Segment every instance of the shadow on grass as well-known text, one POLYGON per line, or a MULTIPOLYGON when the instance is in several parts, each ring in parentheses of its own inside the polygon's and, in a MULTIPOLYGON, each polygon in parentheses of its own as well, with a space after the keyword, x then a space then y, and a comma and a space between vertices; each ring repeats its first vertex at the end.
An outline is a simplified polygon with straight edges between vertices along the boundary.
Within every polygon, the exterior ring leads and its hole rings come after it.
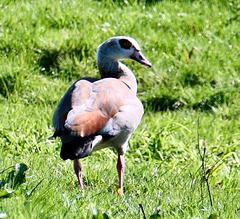
MULTIPOLYGON (((113 0, 114 3, 120 6, 128 5, 130 3, 131 5, 131 1, 127 1, 117 0, 113 0)), ((161 2, 164 0, 146 0, 143 2, 147 5, 151 5, 155 4, 159 2, 161 2)), ((100 2, 102 1, 100 0, 95 0, 100 2)), ((139 1, 138 1, 139 3, 141 2, 139 1)))
POLYGON ((14 76, 10 75, 0 75, 0 94, 5 97, 6 97, 10 94, 15 90, 16 78, 14 76))
POLYGON ((200 76, 197 75, 193 73, 188 72, 190 73, 186 73, 186 74, 183 80, 185 86, 194 86, 203 84, 201 80, 200 76))
POLYGON ((210 79, 210 80, 206 78, 206 76, 198 74, 200 73, 196 73, 189 71, 191 72, 187 72, 183 73, 181 78, 179 79, 182 81, 182 85, 185 86, 189 87, 189 86, 193 87, 199 85, 197 86, 202 85, 208 83, 210 83, 213 88, 216 84, 216 80, 214 79, 210 79))
POLYGON ((201 98, 203 99, 198 102, 194 102, 192 103, 179 97, 173 97, 170 95, 163 95, 160 97, 149 98, 145 101, 143 101, 143 103, 145 107, 145 109, 156 112, 159 111, 164 111, 168 110, 173 111, 179 110, 183 108, 191 108, 195 110, 199 109, 210 112, 213 111, 213 108, 216 108, 230 101, 228 96, 225 91, 221 90, 207 97, 201 98))
POLYGON ((213 94, 208 97, 205 97, 202 101, 192 104, 192 108, 194 109, 198 109, 200 108, 205 111, 212 111, 213 107, 218 107, 225 103, 227 103, 229 102, 229 98, 225 93, 224 91, 219 91, 213 94))
POLYGON ((162 111, 171 110, 171 111, 179 109, 187 105, 187 102, 184 101, 179 98, 173 97, 170 95, 166 94, 159 97, 150 98, 143 102, 144 106, 148 109, 155 112, 158 111, 162 111))
POLYGON ((51 75, 50 71, 53 68, 59 69, 61 60, 65 60, 68 57, 73 60, 75 59, 72 57, 77 57, 77 59, 81 61, 83 58, 83 54, 88 54, 88 50, 83 48, 84 47, 78 46, 80 47, 72 48, 68 48, 62 49, 64 48, 56 49, 39 49, 38 52, 39 53, 38 64, 44 71, 41 71, 46 75, 51 75))

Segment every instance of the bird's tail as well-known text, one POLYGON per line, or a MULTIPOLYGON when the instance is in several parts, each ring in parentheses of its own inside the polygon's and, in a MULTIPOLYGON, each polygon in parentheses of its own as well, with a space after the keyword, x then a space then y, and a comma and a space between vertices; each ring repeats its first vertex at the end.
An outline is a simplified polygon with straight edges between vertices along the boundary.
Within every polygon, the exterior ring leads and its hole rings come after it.
POLYGON ((81 137, 74 137, 71 141, 65 142, 62 143, 61 151, 60 156, 63 160, 67 160, 68 159, 73 160, 82 158, 86 157, 91 153, 92 149, 92 142, 94 139, 94 137, 83 138, 81 137))

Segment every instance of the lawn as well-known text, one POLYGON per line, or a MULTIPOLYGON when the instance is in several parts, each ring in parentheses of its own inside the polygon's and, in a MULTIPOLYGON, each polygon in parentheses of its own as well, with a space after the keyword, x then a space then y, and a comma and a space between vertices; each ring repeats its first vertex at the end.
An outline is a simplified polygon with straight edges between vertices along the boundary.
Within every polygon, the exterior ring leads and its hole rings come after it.
POLYGON ((59 0, 20 1, 2 0, 0 4, 0 197, 0 218, 151 218, 240 218, 240 41, 240 1, 202 1, 137 1, 59 0), (141 123, 131 139, 126 156, 126 169, 124 177, 124 196, 119 196, 117 192, 118 179, 116 167, 117 155, 113 149, 105 149, 94 153, 90 156, 81 160, 83 167, 83 178, 85 189, 81 191, 74 172, 72 162, 61 160, 59 155, 61 144, 59 139, 52 138, 53 131, 52 118, 53 112, 62 96, 74 81, 83 76, 99 77, 96 62, 96 52, 98 45, 110 37, 118 35, 126 35, 135 38, 139 43, 145 56, 154 65, 151 69, 129 60, 124 62, 134 71, 138 81, 138 96, 144 104, 145 112, 141 123))

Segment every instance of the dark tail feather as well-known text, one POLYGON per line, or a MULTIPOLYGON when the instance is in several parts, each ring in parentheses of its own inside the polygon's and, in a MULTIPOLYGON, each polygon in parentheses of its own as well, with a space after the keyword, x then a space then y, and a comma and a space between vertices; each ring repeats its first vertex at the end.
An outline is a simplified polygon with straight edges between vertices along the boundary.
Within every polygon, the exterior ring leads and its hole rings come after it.
POLYGON ((87 138, 75 137, 72 141, 64 143, 62 143, 61 151, 60 156, 63 160, 71 159, 71 160, 83 158, 88 156, 92 150, 92 142, 94 139, 94 137, 86 139, 87 138))
POLYGON ((59 129, 55 131, 52 137, 55 137, 56 139, 56 137, 64 135, 68 133, 66 129, 59 129))

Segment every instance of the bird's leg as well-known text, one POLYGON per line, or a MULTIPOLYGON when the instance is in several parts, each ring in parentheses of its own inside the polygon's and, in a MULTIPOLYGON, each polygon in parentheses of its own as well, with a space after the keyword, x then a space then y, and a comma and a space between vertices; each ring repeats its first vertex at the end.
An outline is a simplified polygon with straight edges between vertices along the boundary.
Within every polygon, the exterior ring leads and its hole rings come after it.
POLYGON ((121 195, 123 195, 123 176, 125 165, 124 156, 122 155, 118 155, 117 167, 119 179, 119 186, 118 193, 121 195))
POLYGON ((83 185, 82 174, 82 167, 78 159, 75 159, 74 162, 74 169, 78 179, 79 184, 81 188, 82 189, 83 189, 83 185))

